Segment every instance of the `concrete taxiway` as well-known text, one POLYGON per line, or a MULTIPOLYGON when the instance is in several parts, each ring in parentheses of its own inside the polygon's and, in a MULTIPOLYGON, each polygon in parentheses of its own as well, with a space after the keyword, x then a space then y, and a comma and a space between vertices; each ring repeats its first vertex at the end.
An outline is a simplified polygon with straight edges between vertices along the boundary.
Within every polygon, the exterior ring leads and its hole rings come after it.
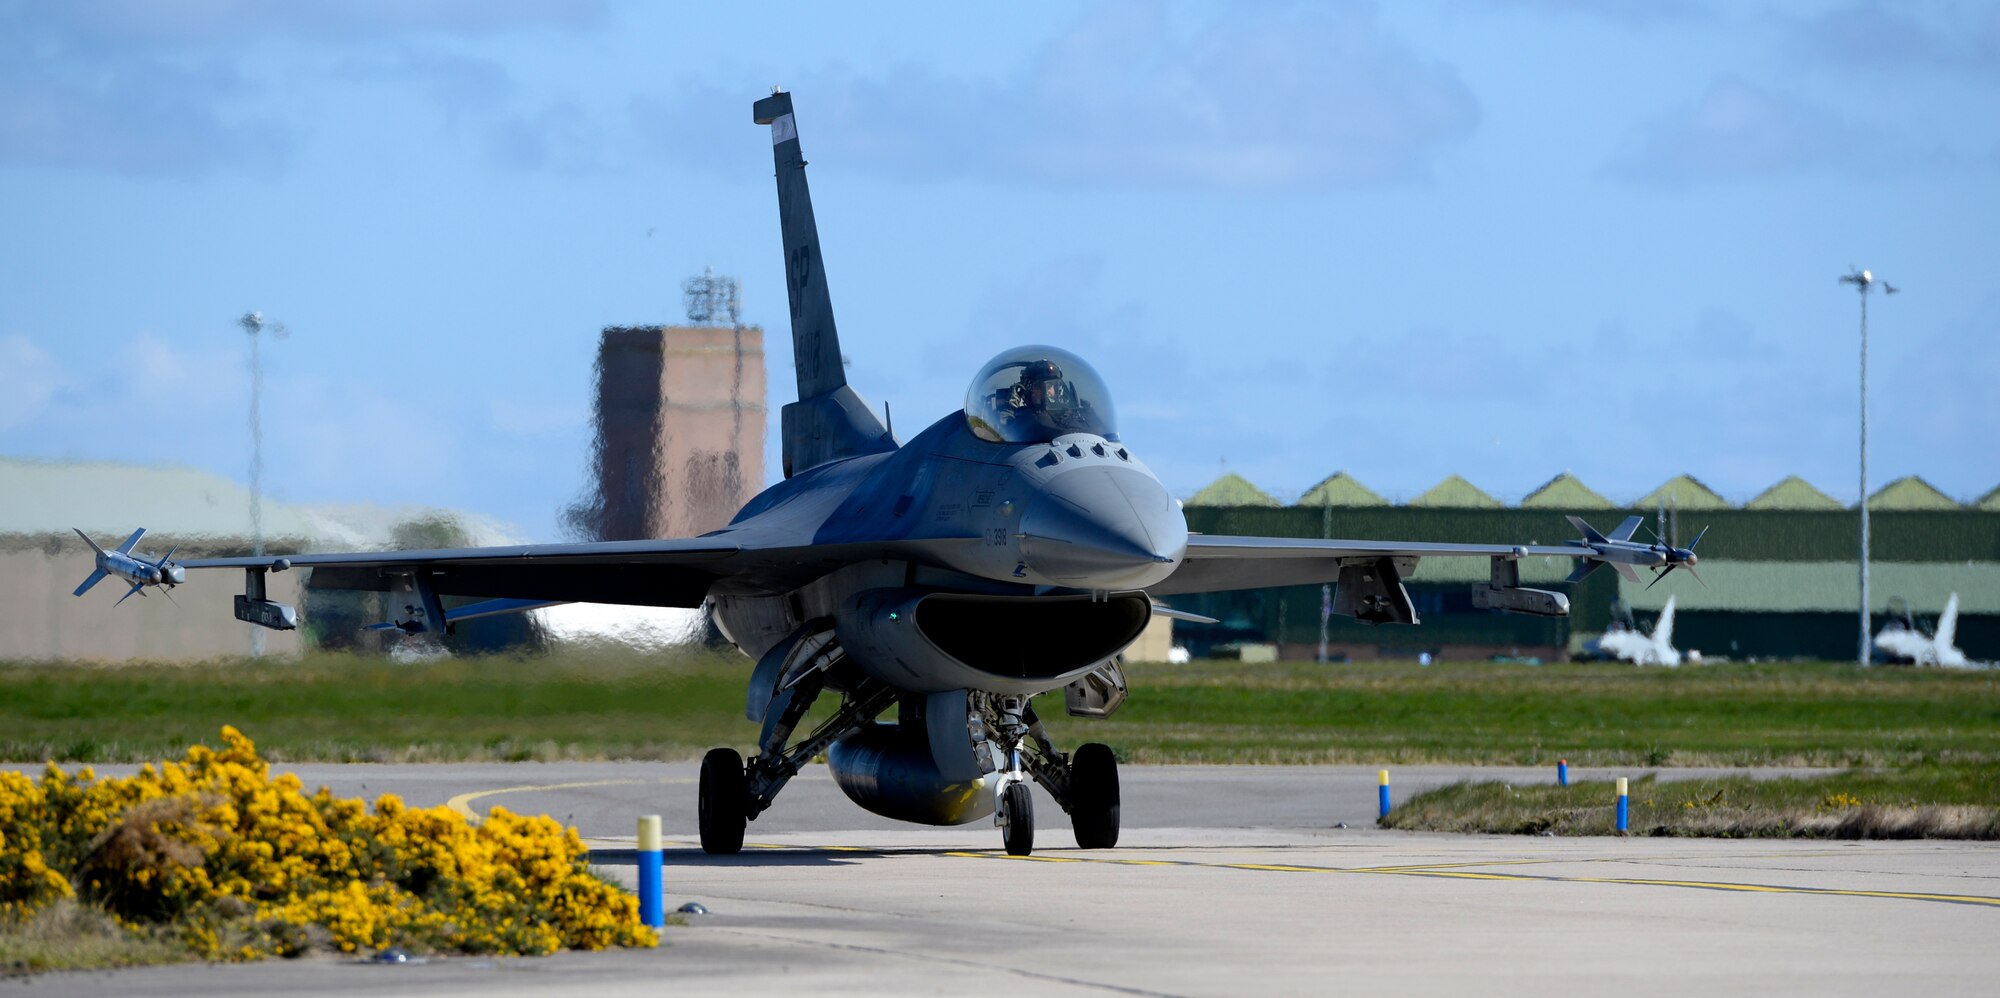
MULTIPOLYGON (((419 966, 365 966, 326 960, 233 967, 176 967, 40 978, 25 986, 36 994, 509 994, 558 988, 602 994, 827 992, 912 993, 994 992, 1171 994, 1312 993, 1366 989, 1399 993, 1991 994, 2000 971, 2000 848, 1990 844, 1484 837, 1387 832, 1373 828, 1375 769, 1352 767, 1128 767, 1124 774, 1126 830, 1117 850, 1076 851, 1059 808, 1040 797, 1037 855, 1006 858, 990 825, 918 830, 868 817, 843 799, 821 770, 809 771, 752 830, 743 855, 707 858, 692 845, 693 767, 636 763, 473 766, 299 766, 302 777, 346 793, 396 792, 412 803, 548 812, 580 826, 607 873, 631 883, 630 825, 641 809, 660 812, 683 843, 667 854, 667 904, 698 901, 712 912, 667 931, 662 949, 524 960, 442 960, 419 966)), ((1547 780, 1544 770, 1397 769, 1398 792, 1466 776, 1547 780)))

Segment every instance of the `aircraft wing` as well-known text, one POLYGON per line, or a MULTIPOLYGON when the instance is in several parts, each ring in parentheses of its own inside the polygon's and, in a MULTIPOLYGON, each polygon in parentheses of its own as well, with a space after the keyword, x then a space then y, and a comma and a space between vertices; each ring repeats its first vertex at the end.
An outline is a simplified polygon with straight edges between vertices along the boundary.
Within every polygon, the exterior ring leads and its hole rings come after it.
POLYGON ((1184 559, 1172 576, 1147 590, 1155 596, 1337 582, 1344 563, 1377 558, 1418 559, 1429 557, 1460 557, 1515 558, 1539 556, 1589 557, 1593 552, 1576 546, 1477 544, 1236 536, 1195 534, 1190 536, 1184 559))
POLYGON ((719 579, 745 591, 786 591, 846 564, 877 557, 910 558, 924 552, 902 550, 911 543, 934 545, 939 541, 761 546, 718 536, 697 538, 401 551, 257 556, 191 560, 179 564, 188 570, 313 568, 312 588, 390 592, 418 571, 426 572, 439 595, 561 602, 585 602, 696 608, 719 579))

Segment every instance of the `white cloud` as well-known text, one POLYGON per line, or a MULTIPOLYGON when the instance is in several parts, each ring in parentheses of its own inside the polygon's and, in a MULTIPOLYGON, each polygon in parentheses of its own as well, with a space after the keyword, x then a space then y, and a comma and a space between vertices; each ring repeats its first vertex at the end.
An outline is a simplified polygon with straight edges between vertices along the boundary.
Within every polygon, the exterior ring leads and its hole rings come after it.
MULTIPOLYGON (((951 78, 914 65, 861 74, 837 65, 794 77, 813 145, 849 163, 906 179, 974 178, 1095 188, 1143 185, 1251 190, 1355 188, 1422 180, 1443 151, 1469 136, 1479 120, 1478 104, 1453 67, 1418 53, 1388 31, 1367 7, 1233 8, 1190 33, 1179 30, 1160 3, 1125 3, 1096 8, 1033 56, 1019 74, 998 82, 951 78)), ((737 99, 713 84, 689 84, 671 98, 635 100, 633 122, 663 153, 682 162, 705 162, 714 154, 672 139, 737 99)))
POLYGON ((1780 18, 1780 25, 1796 55, 1809 62, 1841 69, 1856 68, 1897 71, 1964 72, 1980 75, 2000 74, 2000 13, 1989 4, 1886 4, 1865 0, 1803 18, 1780 18))
POLYGON ((29 424, 46 411, 57 393, 65 385, 65 377, 58 362, 25 335, 16 333, 0 337, 0 431, 29 424))
POLYGON ((1832 111, 1783 93, 1766 89, 1734 76, 1726 76, 1713 83, 1698 99, 1659 115, 1628 137, 1622 150, 1602 169, 1613 178, 1670 186, 1792 173, 1843 165, 1861 165, 1878 156, 1862 131, 1832 111))

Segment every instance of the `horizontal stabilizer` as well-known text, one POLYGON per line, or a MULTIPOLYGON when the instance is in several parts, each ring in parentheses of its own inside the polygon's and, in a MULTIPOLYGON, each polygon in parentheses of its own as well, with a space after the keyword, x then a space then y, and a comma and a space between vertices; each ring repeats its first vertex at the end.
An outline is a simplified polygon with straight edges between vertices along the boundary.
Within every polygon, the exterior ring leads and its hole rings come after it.
POLYGON ((116 550, 121 553, 130 553, 145 533, 145 528, 139 528, 132 533, 116 550))
POLYGON ((107 573, 100 569, 92 571, 85 581, 75 589, 73 595, 81 596, 106 577, 107 573))
POLYGON ((1643 523, 1643 517, 1636 515, 1630 515, 1623 522, 1608 535, 1611 540, 1620 541, 1629 541, 1643 523))
POLYGON ((1602 566, 1604 562, 1594 560, 1582 559, 1574 571, 1565 579, 1566 583, 1574 584, 1581 582, 1602 566))

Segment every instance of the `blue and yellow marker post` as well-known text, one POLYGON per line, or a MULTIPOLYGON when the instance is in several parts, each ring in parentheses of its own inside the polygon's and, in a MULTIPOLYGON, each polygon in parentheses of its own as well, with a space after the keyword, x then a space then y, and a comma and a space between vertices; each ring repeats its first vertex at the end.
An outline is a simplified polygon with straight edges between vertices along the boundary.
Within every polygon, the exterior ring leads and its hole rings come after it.
POLYGON ((663 892, 663 854, 660 815, 645 815, 638 818, 638 837, 637 858, 640 919, 644 925, 656 928, 664 927, 663 892))
POLYGON ((1384 769, 1379 772, 1378 802, 1379 806, 1379 818, 1386 819, 1390 813, 1391 805, 1390 778, 1388 770, 1384 769))
POLYGON ((1617 780, 1616 829, 1622 833, 1628 831, 1629 811, 1628 783, 1626 778, 1620 776, 1617 780))

